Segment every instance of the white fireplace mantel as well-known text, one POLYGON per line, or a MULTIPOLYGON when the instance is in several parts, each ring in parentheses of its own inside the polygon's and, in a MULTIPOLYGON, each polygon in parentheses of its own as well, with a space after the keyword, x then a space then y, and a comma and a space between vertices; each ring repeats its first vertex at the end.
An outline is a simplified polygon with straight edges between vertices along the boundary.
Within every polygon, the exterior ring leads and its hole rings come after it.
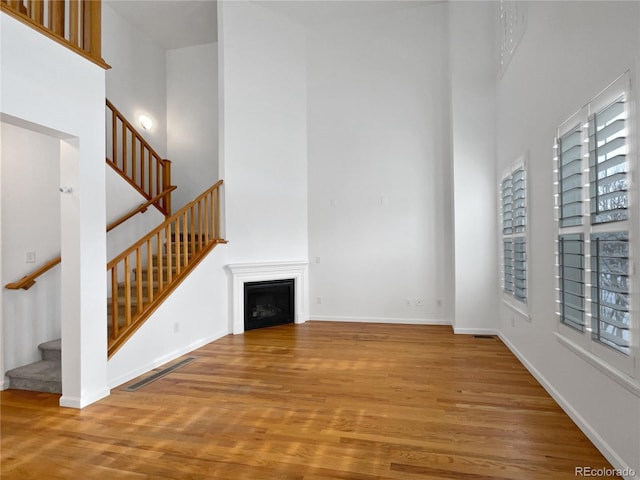
POLYGON ((244 283, 249 282, 254 282, 275 280, 294 279, 295 324, 300 324, 308 320, 308 261, 284 261, 282 262, 241 263, 226 265, 232 277, 232 302, 233 334, 239 334, 244 333, 244 283))

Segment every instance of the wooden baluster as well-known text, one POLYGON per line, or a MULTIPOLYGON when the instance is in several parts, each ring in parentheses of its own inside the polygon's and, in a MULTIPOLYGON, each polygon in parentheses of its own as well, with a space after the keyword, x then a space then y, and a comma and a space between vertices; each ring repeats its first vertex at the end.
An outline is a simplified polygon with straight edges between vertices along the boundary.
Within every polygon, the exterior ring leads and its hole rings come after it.
POLYGON ((172 223, 172 232, 171 243, 173 248, 172 255, 173 268, 178 272, 178 268, 180 261, 181 257, 179 247, 180 247, 178 237, 179 236, 180 224, 179 218, 176 218, 172 223))
POLYGON ((136 182, 137 167, 136 156, 136 147, 135 149, 137 139, 136 135, 132 132, 131 141, 131 154, 132 158, 131 163, 132 175, 131 175, 133 183, 135 184, 136 182))
POLYGON ((78 25, 79 9, 78 0, 69 0, 69 41, 75 46, 80 46, 78 25))
POLYGON ((148 182, 147 186, 148 188, 147 192, 152 196, 154 196, 150 193, 152 192, 153 180, 152 176, 153 172, 152 168, 153 156, 150 151, 150 153, 148 159, 148 167, 147 165, 148 171, 148 182))
POLYGON ((64 38, 65 30, 65 4, 64 0, 49 0, 49 28, 56 34, 64 38))
POLYGON ((39 0, 33 0, 30 2, 31 6, 29 10, 29 15, 32 20, 41 25, 43 25, 44 21, 43 1, 39 0))
POLYGON ((209 242, 210 237, 209 226, 210 225, 208 217, 209 213, 209 201, 210 195, 208 194, 205 198, 204 205, 204 209, 203 218, 204 224, 203 228, 205 237, 205 244, 206 246, 209 242))
POLYGON ((28 9, 24 4, 22 0, 8 0, 9 1, 3 3, 6 3, 14 10, 26 15, 28 14, 28 9))
POLYGON ((118 264, 111 268, 111 273, 112 295, 111 302, 112 338, 114 339, 118 337, 119 329, 119 307, 118 309, 119 292, 117 274, 118 264))
MULTIPOLYGON (((163 191, 167 190, 171 185, 171 161, 166 159, 163 162, 163 191)), ((170 193, 164 197, 163 201, 163 205, 167 216, 171 216, 171 193, 170 193)))
POLYGON ((111 109, 112 119, 112 133, 111 131, 112 139, 112 161, 117 167, 117 117, 114 111, 111 109))
POLYGON ((144 145, 144 141, 143 143, 141 139, 140 145, 141 143, 140 154, 139 166, 140 168, 140 179, 138 184, 144 191, 144 175, 145 155, 146 149, 144 145))
POLYGON ((143 294, 142 283, 142 248, 138 247, 136 250, 136 286, 137 308, 137 313, 140 314, 143 308, 143 299, 142 292, 143 294))
POLYGON ((189 214, 190 216, 190 249, 191 255, 194 255, 196 251, 196 246, 195 229, 196 225, 195 216, 195 204, 191 206, 189 214))
POLYGON ((198 248, 201 250, 203 247, 203 209, 205 201, 204 199, 203 199, 198 202, 198 248))
POLYGON ((188 225, 187 211, 186 210, 182 216, 183 222, 183 235, 184 233, 185 237, 183 240, 183 246, 184 266, 188 265, 188 225))
POLYGON ((122 137, 122 158, 123 162, 122 166, 122 170, 125 175, 127 175, 127 135, 128 129, 124 121, 123 120, 122 137))
POLYGON ((173 252, 175 248, 174 242, 172 241, 171 234, 171 226, 167 224, 165 231, 165 241, 168 249, 167 254, 167 284, 170 284, 172 280, 172 267, 173 269, 172 262, 172 258, 173 252))
MULTIPOLYGON (((153 294, 153 251, 151 237, 147 241, 147 250, 148 254, 147 259, 147 291, 148 303, 152 303, 154 295, 153 294)), ((156 265, 159 265, 160 259, 160 254, 157 257, 156 265)))
POLYGON ((161 192, 162 180, 161 171, 160 166, 162 161, 160 158, 156 158, 154 163, 155 189, 155 193, 157 194, 161 192))
POLYGON ((125 301, 124 310, 125 326, 128 327, 131 325, 131 292, 130 277, 131 277, 129 256, 124 257, 124 285, 125 283, 124 291, 125 301))
POLYGON ((158 259, 158 292, 162 291, 163 285, 163 258, 165 254, 166 250, 162 243, 161 234, 162 233, 158 232, 157 237, 157 246, 156 244, 158 259))

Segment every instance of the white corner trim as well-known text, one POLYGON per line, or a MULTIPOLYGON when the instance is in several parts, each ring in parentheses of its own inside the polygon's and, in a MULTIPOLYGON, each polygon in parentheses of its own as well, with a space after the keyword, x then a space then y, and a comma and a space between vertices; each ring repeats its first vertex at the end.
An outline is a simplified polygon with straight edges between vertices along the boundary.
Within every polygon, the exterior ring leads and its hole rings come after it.
POLYGON ((63 395, 60 399, 59 402, 60 407, 65 407, 70 408, 81 409, 86 407, 110 395, 110 388, 106 388, 92 394, 92 395, 84 397, 72 397, 63 395))
POLYGON ((239 334, 244 333, 244 283, 277 280, 294 279, 295 324, 305 323, 309 319, 308 308, 309 289, 308 284, 308 261, 282 261, 277 262, 246 263, 230 264, 226 266, 232 277, 232 306, 233 334, 239 334))
POLYGON ((379 323, 398 324, 421 325, 451 325, 451 321, 440 319, 414 318, 373 317, 349 316, 321 315, 312 315, 311 321, 326 321, 335 322, 358 323, 379 323))
POLYGON ((227 335, 230 332, 219 332, 213 335, 196 341, 187 346, 167 354, 155 360, 119 376, 109 381, 109 388, 113 389, 129 381, 154 369, 183 355, 185 355, 199 348, 223 337, 227 335))
MULTIPOLYGON (((573 407, 558 390, 553 387, 547 380, 501 332, 498 332, 498 336, 509 349, 552 397, 596 447, 616 469, 623 471, 634 471, 597 432, 573 407)), ((640 480, 637 471, 634 476, 628 476, 626 480, 640 480)))
POLYGON ((3 381, 0 385, 0 391, 2 391, 8 389, 10 385, 10 380, 8 380, 5 376, 3 381))
POLYGON ((592 366, 607 376, 612 379, 638 397, 640 397, 640 383, 611 366, 606 362, 602 360, 598 357, 570 340, 558 332, 554 332, 556 339, 564 346, 580 357, 592 366))

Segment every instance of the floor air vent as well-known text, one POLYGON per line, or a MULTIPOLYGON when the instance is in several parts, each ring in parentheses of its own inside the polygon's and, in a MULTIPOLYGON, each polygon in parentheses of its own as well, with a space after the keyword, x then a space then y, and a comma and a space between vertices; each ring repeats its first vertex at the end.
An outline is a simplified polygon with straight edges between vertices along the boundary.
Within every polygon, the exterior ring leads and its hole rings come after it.
POLYGON ((131 392, 136 391, 145 386, 153 382, 194 361, 198 357, 188 357, 176 363, 153 374, 148 377, 137 382, 131 385, 124 388, 123 390, 131 392))

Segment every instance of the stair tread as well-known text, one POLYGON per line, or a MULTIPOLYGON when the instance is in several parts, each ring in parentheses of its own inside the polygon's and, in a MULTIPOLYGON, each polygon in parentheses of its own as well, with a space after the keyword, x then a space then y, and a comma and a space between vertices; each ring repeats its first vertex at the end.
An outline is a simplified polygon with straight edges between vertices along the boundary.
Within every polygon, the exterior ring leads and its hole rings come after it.
POLYGON ((57 339, 51 341, 45 342, 39 345, 38 347, 41 351, 50 350, 56 350, 61 351, 61 339, 57 339))
POLYGON ((11 378, 27 378, 34 381, 38 381, 61 382, 61 364, 59 361, 49 360, 41 360, 36 362, 9 370, 5 375, 11 378))

